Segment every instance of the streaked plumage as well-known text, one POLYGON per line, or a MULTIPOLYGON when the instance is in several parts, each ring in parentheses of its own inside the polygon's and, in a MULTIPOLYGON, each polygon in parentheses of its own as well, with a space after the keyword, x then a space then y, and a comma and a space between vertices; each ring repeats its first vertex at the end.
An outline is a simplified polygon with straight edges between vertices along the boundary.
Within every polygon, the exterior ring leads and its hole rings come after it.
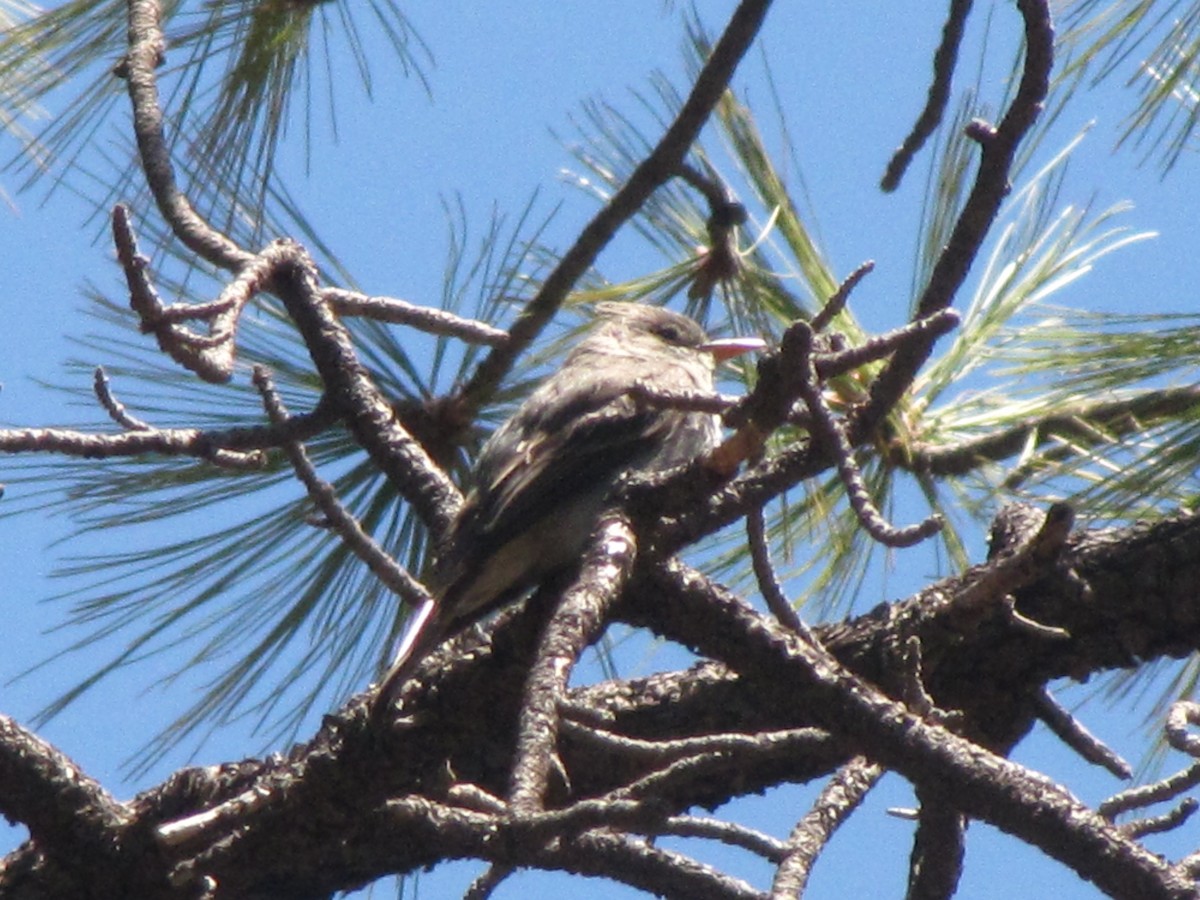
POLYGON ((415 614, 380 693, 385 701, 413 663, 437 643, 578 560, 613 488, 626 472, 663 470, 688 461, 714 446, 720 431, 713 415, 652 407, 636 401, 629 392, 638 383, 667 392, 712 391, 715 362, 761 345, 755 341, 709 342, 703 330, 691 319, 663 308, 611 302, 600 306, 598 324, 567 356, 561 368, 543 382, 485 444, 476 466, 473 484, 434 572, 431 588, 437 600, 415 614))

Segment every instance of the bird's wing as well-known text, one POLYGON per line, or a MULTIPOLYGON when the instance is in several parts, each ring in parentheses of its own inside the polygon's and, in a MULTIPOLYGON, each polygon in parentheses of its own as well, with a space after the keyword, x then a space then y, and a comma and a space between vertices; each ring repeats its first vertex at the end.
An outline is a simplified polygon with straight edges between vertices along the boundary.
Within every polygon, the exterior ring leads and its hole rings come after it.
POLYGON ((664 436, 682 416, 671 411, 644 409, 623 393, 604 402, 593 396, 590 410, 582 403, 561 428, 537 428, 504 436, 506 451, 501 458, 488 458, 478 473, 487 477, 468 498, 456 522, 455 531, 435 571, 434 587, 445 604, 439 615, 450 631, 476 618, 544 575, 576 557, 618 474, 632 467, 644 466, 661 448, 664 436))
POLYGON ((609 486, 617 473, 644 463, 658 453, 673 430, 681 426, 687 414, 671 410, 656 410, 641 405, 628 395, 628 383, 593 382, 589 390, 581 390, 558 406, 552 421, 529 422, 513 421, 515 448, 501 458, 480 460, 479 504, 477 526, 482 534, 494 533, 502 539, 514 523, 530 524, 551 513, 563 498, 609 486))

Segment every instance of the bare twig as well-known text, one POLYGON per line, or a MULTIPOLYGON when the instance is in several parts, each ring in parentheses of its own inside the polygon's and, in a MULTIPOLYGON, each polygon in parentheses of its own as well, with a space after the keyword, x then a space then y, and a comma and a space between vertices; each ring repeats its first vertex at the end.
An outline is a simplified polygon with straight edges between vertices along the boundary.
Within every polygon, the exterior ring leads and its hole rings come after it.
POLYGON ((657 144, 583 230, 574 244, 567 250, 510 330, 510 341, 490 352, 464 389, 461 399, 469 412, 479 407, 505 376, 519 354, 528 347, 554 315, 568 293, 623 224, 634 216, 654 191, 675 175, 728 85, 737 66, 761 28, 770 0, 742 0, 700 71, 686 101, 657 144))
POLYGON ((909 709, 923 718, 932 718, 937 712, 937 705, 928 693, 924 681, 923 664, 920 637, 911 634, 897 650, 900 671, 903 678, 903 691, 902 698, 909 709))
POLYGON ((764 510, 759 508, 748 512, 746 520, 747 535, 752 565, 760 592, 769 610, 782 624, 812 643, 819 640, 803 621, 782 590, 775 575, 770 556, 770 548, 766 535, 764 510))
POLYGON ((499 814, 507 814, 507 805, 503 799, 492 794, 477 785, 458 782, 449 786, 446 793, 446 798, 455 804, 475 811, 499 814))
POLYGON ((139 316, 141 331, 154 334, 161 349, 173 359, 205 380, 216 383, 227 382, 233 373, 236 354, 236 327, 243 308, 269 281, 274 262, 270 255, 262 254, 246 258, 237 275, 223 290, 217 299, 211 303, 163 305, 148 276, 148 261, 139 254, 127 208, 118 204, 113 211, 113 233, 118 256, 125 273, 130 292, 130 305, 139 316), (201 334, 181 324, 188 321, 206 321, 208 328, 207 334, 201 334))
POLYGON ((222 460, 226 451, 239 451, 238 455, 258 466, 262 460, 246 451, 276 447, 288 440, 305 440, 327 429, 336 419, 327 407, 320 407, 312 413, 294 417, 284 426, 245 427, 218 431, 205 431, 198 429, 157 429, 132 431, 119 434, 98 434, 65 429, 0 429, 0 453, 37 452, 96 459, 157 453, 172 456, 187 456, 216 461, 222 460))
POLYGON ((516 870, 514 866, 508 865, 492 865, 474 880, 463 896, 463 900, 486 900, 492 896, 495 890, 516 870))
MULTIPOLYGON (((363 529, 361 524, 339 501, 333 486, 319 477, 302 443, 298 441, 284 443, 283 448, 298 478, 305 487, 311 500, 321 511, 328 524, 351 550, 383 584, 409 606, 415 608, 431 600, 429 592, 403 568, 363 529)), ((256 366, 254 370, 254 383, 259 390, 269 418, 276 426, 288 422, 288 413, 265 367, 256 366)))
POLYGON ((516 756, 511 779, 510 804, 516 813, 524 814, 541 809, 549 774, 555 759, 559 721, 556 704, 565 691, 576 660, 604 626, 609 608, 619 595, 630 573, 636 554, 637 542, 630 523, 622 515, 606 516, 598 525, 578 578, 567 591, 548 624, 538 648, 537 656, 526 682, 525 697, 518 728, 516 756))
POLYGON ((215 342, 178 324, 179 312, 166 315, 166 308, 158 296, 148 274, 149 261, 139 253, 127 208, 118 204, 113 211, 113 232, 118 258, 124 271, 130 292, 130 305, 139 317, 142 330, 154 334, 160 348, 178 363, 209 382, 220 383, 227 381, 232 373, 233 359, 233 342, 224 338, 215 342))
POLYGON ((158 207, 175 234, 188 248, 213 264, 229 270, 236 270, 250 261, 252 256, 203 220, 177 185, 168 147, 163 134, 163 114, 160 106, 155 71, 163 56, 166 44, 161 28, 158 0, 128 0, 129 50, 123 62, 123 69, 133 109, 133 125, 143 170, 158 207))
POLYGON ((560 836, 594 828, 620 828, 642 832, 657 832, 664 820, 663 811, 654 804, 630 799, 605 798, 579 800, 563 808, 526 813, 510 817, 515 829, 522 839, 555 840, 560 836))
POLYGON ((1189 701, 1176 701, 1170 708, 1165 725, 1165 734, 1171 746, 1200 760, 1200 736, 1189 732, 1189 725, 1200 725, 1200 703, 1189 701))
POLYGON ((111 391, 111 384, 102 366, 97 366, 94 373, 94 391, 100 403, 108 413, 114 422, 129 430, 136 431, 151 431, 153 427, 128 413, 126 407, 115 398, 111 391))
POLYGON ((920 805, 917 815, 917 824, 910 861, 907 895, 908 900, 947 900, 955 894, 962 874, 966 822, 962 814, 948 803, 940 791, 918 786, 917 793, 920 805))
POLYGON ((720 733, 673 739, 649 740, 616 734, 598 727, 563 718, 560 727, 562 732, 583 743, 606 748, 621 755, 646 762, 667 763, 686 758, 740 754, 748 751, 784 748, 781 752, 801 753, 829 740, 829 732, 815 728, 804 728, 757 732, 752 735, 737 733, 720 733))
MULTIPOLYGON (((163 322, 174 324, 197 320, 209 320, 228 312, 234 307, 235 301, 229 294, 230 288, 242 277, 240 275, 225 288, 217 299, 200 303, 177 303, 162 307, 157 313, 157 318, 163 322)), ((211 343, 217 343, 224 339, 221 334, 214 334, 206 339, 211 343)), ((122 205, 123 215, 128 219, 128 209, 122 205)), ((205 340, 198 336, 194 340, 205 340)), ((240 290, 236 292, 245 294, 245 291, 240 290)), ((144 323, 143 330, 148 330, 144 323)))
MULTIPOLYGON (((981 160, 975 182, 947 242, 933 268, 930 279, 918 301, 915 318, 923 318, 950 305, 966 277, 1010 187, 1011 166, 1019 144, 1034 125, 1047 95, 1054 56, 1054 34, 1048 0, 1017 0, 1024 27, 1025 51, 1021 79, 1013 100, 996 129, 982 145, 981 160)), ((869 403, 859 412, 851 427, 851 443, 858 443, 875 429, 910 385, 932 350, 933 339, 903 345, 872 385, 869 403)))
POLYGON ((886 521, 875 505, 853 457, 854 452, 841 425, 824 399, 811 355, 813 333, 804 322, 790 327, 784 338, 784 354, 789 355, 787 348, 789 337, 795 342, 794 357, 799 369, 798 390, 809 411, 814 435, 823 442, 834 459, 850 503, 860 523, 872 538, 888 547, 907 547, 930 537, 942 528, 941 518, 934 515, 915 525, 897 528, 886 521))
MULTIPOLYGON (((448 807, 417 797, 387 802, 387 819, 378 826, 398 833, 416 823, 432 825, 461 848, 502 868, 536 865, 551 868, 567 868, 578 873, 600 875, 658 894, 755 899, 762 896, 744 884, 679 854, 662 850, 618 831, 658 834, 673 826, 649 805, 631 801, 583 800, 562 809, 531 813, 518 817, 498 816, 458 807, 448 807)), ((707 829, 710 837, 723 837, 742 846, 756 846, 751 831, 743 829, 740 835, 729 829, 719 836, 715 829, 707 829)), ((688 828, 686 818, 678 827, 688 828)))
POLYGON ((470 343, 501 347, 508 339, 508 332, 479 321, 462 317, 448 311, 411 303, 397 298, 370 296, 343 289, 325 288, 322 292, 323 297, 340 316, 359 316, 382 322, 407 325, 432 334, 456 337, 470 343))
POLYGON ((1025 615, 1017 609, 1015 598, 1011 595, 1006 595, 999 599, 1010 623, 1014 627, 1041 638, 1049 640, 1066 640, 1070 638, 1070 633, 1065 629, 1040 622, 1025 615))
POLYGON ((298 329, 311 356, 330 402, 334 402, 354 437, 431 530, 436 539, 444 534, 462 502, 457 488, 416 439, 397 420, 391 405, 359 362, 349 333, 325 301, 318 286, 316 266, 299 245, 287 240, 274 242, 262 251, 261 257, 271 266, 271 284, 298 329))
POLYGON ((665 821, 657 834, 667 834, 679 837, 696 837, 715 840, 728 845, 739 847, 764 858, 768 861, 778 863, 786 853, 786 847, 784 843, 763 832, 723 820, 693 816, 672 816, 665 821))
POLYGON ((1175 808, 1159 816, 1140 818, 1123 824, 1119 826, 1123 832, 1134 838, 1141 838, 1150 834, 1163 833, 1179 827, 1188 821, 1200 806, 1200 802, 1193 798, 1188 798, 1178 803, 1175 808))
POLYGON ((814 863, 836 830, 859 805, 867 793, 883 774, 883 768, 859 755, 841 768, 825 785, 810 811, 798 822, 788 838, 786 856, 780 863, 773 880, 770 897, 775 900, 802 896, 814 863))
MULTIPOLYGON (((728 767, 728 761, 721 757, 702 753, 677 759, 665 766, 611 793, 606 799, 610 801, 668 796, 681 787, 713 777, 716 773, 726 771, 728 767)), ((747 742, 757 742, 755 736, 745 735, 747 742)))
POLYGON ((1200 784, 1200 761, 1169 777, 1150 784, 1131 788, 1120 792, 1107 799, 1099 805, 1098 812, 1110 820, 1123 813, 1175 798, 1184 792, 1200 784))
POLYGON ((738 398, 725 394, 694 391, 667 391, 658 389, 641 382, 636 382, 629 390, 629 395, 639 402, 653 408, 678 410, 722 414, 738 402, 738 398))
POLYGON ((892 331, 868 340, 860 346, 832 352, 813 354, 813 365, 817 374, 822 380, 826 380, 892 354, 912 343, 937 338, 951 331, 959 324, 961 317, 955 310, 946 309, 917 320, 892 331))
MULTIPOLYGON (((746 778, 760 765, 776 773, 779 765, 800 761, 806 756, 833 750, 840 746, 830 733, 821 728, 798 728, 786 730, 749 734, 722 734, 705 736, 697 752, 676 758, 673 753, 661 759, 670 763, 626 785, 613 790, 606 796, 607 800, 658 798, 670 797, 677 790, 717 777, 730 777, 730 766, 735 762, 738 778, 746 778)), ((682 745, 682 740, 668 742, 674 745, 682 745)))
POLYGON ((207 810, 163 823, 156 828, 155 834, 159 841, 166 846, 171 847, 194 841, 215 831, 244 823, 248 815, 268 805, 273 798, 273 793, 267 783, 261 783, 207 810))
MULTIPOLYGON (((93 387, 98 400, 115 422, 123 427, 132 431, 148 435, 158 433, 157 429, 145 422, 131 415, 123 404, 112 394, 110 382, 102 367, 97 366, 94 374, 93 387)), ((210 446, 207 451, 199 455, 216 465, 227 468, 243 469, 260 468, 265 464, 266 459, 262 451, 239 452, 210 446)))
POLYGON ((933 60, 933 78, 927 96, 926 104, 910 132, 891 159, 881 183, 882 190, 890 192, 896 189, 916 154, 941 122, 949 97, 952 78, 962 39, 966 21, 972 6, 972 0, 951 0, 949 14, 943 27, 942 38, 933 60))
MULTIPOLYGON (((760 900, 761 894, 744 882, 725 875, 686 856, 654 846, 641 839, 598 829, 580 831, 586 816, 603 823, 597 804, 585 802, 576 806, 584 815, 569 810, 540 813, 518 820, 451 807, 421 798, 406 798, 389 801, 372 825, 381 834, 403 834, 414 826, 435 829, 446 845, 453 846, 459 855, 469 855, 502 866, 568 869, 579 874, 610 878, 654 895, 677 894, 681 896, 723 898, 730 900, 760 900)), ((377 866, 386 870, 389 859, 375 859, 377 866)), ((384 850, 398 845, 396 841, 384 842, 384 850)))
POLYGON ((852 292, 861 280, 874 269, 875 263, 869 260, 862 264, 843 280, 835 292, 811 320, 809 324, 814 333, 821 333, 844 309, 852 292))
POLYGON ((1082 723, 1060 704, 1047 689, 1044 688, 1033 697, 1038 716, 1060 739, 1089 763, 1103 767, 1119 778, 1128 779, 1132 777, 1132 768, 1118 754, 1089 732, 1082 723))

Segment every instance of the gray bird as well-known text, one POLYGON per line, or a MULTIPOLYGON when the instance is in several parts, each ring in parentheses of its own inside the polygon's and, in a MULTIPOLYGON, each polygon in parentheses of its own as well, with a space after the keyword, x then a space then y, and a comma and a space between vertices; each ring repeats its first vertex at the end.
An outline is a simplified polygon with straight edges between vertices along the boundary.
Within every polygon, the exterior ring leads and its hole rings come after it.
POLYGON ((613 490, 625 473, 663 470, 689 461, 717 445, 719 424, 712 414, 651 407, 630 395, 635 384, 666 392, 712 392, 715 363, 764 346, 757 338, 710 341, 696 321, 666 309, 629 303, 599 304, 597 325, 569 354, 559 370, 544 381, 485 444, 476 465, 472 486, 430 579, 434 600, 423 605, 411 619, 379 694, 385 704, 416 661, 449 636, 579 560, 613 490))

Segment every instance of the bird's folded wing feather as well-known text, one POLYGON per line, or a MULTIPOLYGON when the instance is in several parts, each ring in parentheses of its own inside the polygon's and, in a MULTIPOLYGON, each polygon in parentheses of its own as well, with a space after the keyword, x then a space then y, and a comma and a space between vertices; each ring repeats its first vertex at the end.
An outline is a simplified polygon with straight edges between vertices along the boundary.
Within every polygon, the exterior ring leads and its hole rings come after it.
POLYGON ((650 409, 640 405, 623 390, 580 392, 564 415, 554 417, 559 420, 532 428, 523 427, 526 423, 514 422, 516 451, 506 458, 480 466, 480 504, 476 526, 482 534, 506 534, 514 524, 529 524, 552 512, 562 498, 610 483, 619 472, 644 463, 661 449, 665 437, 682 423, 684 413, 650 409))

